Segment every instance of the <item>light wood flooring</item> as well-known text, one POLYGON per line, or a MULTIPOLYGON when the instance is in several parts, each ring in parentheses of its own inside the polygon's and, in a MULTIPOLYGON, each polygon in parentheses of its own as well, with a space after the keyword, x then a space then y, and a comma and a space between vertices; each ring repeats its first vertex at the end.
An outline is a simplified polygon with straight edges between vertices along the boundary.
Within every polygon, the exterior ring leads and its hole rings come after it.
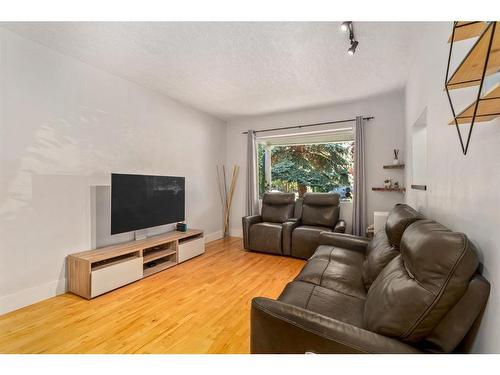
POLYGON ((277 297, 287 282, 293 279, 303 266, 302 260, 243 251, 241 239, 230 238, 209 243, 205 254, 172 268, 89 301, 71 294, 60 295, 13 312, 0 316, 0 353, 249 353, 249 317, 251 299, 256 296, 277 297))

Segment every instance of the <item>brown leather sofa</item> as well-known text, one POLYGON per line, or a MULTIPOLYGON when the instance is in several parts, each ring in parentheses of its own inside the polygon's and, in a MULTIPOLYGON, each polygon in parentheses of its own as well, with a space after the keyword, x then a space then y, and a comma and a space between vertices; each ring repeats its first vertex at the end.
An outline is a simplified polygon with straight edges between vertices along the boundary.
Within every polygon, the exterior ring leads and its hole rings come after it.
POLYGON ((477 326, 489 295, 490 284, 477 273, 478 261, 474 247, 464 234, 451 231, 435 221, 425 219, 409 206, 397 205, 390 214, 384 231, 378 232, 371 241, 365 238, 344 234, 321 232, 320 245, 293 282, 289 283, 277 300, 260 297, 253 299, 251 310, 251 353, 420 353, 424 352, 445 353, 456 351, 473 326, 477 326))
POLYGON ((282 242, 283 232, 283 224, 293 218, 295 206, 295 195, 292 193, 278 193, 265 193, 263 197, 261 215, 256 215, 244 217, 242 219, 244 246, 245 249, 281 255, 283 254, 282 242))
POLYGON ((303 259, 308 259, 314 252, 318 246, 320 233, 324 231, 333 232, 344 233, 346 225, 344 220, 339 220, 340 208, 340 200, 338 194, 326 193, 306 193, 303 198, 297 201, 295 212, 296 221, 284 224, 283 239, 283 250, 284 254, 303 259))

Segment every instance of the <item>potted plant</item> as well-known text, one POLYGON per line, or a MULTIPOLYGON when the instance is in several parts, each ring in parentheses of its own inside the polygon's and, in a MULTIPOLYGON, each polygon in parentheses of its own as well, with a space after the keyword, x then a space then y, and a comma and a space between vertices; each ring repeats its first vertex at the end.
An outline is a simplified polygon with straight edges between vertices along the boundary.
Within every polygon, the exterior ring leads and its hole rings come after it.
POLYGON ((394 154, 393 165, 399 165, 399 158, 398 160, 399 150, 397 149, 395 149, 393 150, 394 154))
POLYGON ((391 179, 388 179, 384 180, 384 186, 386 189, 390 189, 392 184, 392 183, 391 179))

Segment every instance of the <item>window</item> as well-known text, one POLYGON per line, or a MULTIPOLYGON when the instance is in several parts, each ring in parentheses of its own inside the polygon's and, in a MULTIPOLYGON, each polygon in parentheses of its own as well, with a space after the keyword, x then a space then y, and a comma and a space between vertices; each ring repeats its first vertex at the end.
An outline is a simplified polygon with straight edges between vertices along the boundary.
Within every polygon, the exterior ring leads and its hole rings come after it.
POLYGON ((267 191, 294 192, 299 198, 306 192, 338 192, 342 200, 352 201, 353 183, 353 155, 354 143, 350 132, 348 137, 343 137, 344 141, 329 141, 332 137, 321 137, 327 141, 319 142, 317 135, 313 142, 302 139, 297 140, 281 139, 271 141, 259 140, 258 147, 259 192, 260 196, 267 191))

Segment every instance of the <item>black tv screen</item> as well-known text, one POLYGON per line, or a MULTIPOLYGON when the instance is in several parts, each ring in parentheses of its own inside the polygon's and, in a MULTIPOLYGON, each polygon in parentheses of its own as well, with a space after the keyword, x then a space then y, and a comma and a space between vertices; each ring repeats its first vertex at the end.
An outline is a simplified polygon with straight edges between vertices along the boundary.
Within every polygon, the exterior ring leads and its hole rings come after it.
POLYGON ((185 177, 135 175, 129 174, 112 174, 111 191, 111 234, 115 234, 147 228, 181 221, 185 221, 185 177))

